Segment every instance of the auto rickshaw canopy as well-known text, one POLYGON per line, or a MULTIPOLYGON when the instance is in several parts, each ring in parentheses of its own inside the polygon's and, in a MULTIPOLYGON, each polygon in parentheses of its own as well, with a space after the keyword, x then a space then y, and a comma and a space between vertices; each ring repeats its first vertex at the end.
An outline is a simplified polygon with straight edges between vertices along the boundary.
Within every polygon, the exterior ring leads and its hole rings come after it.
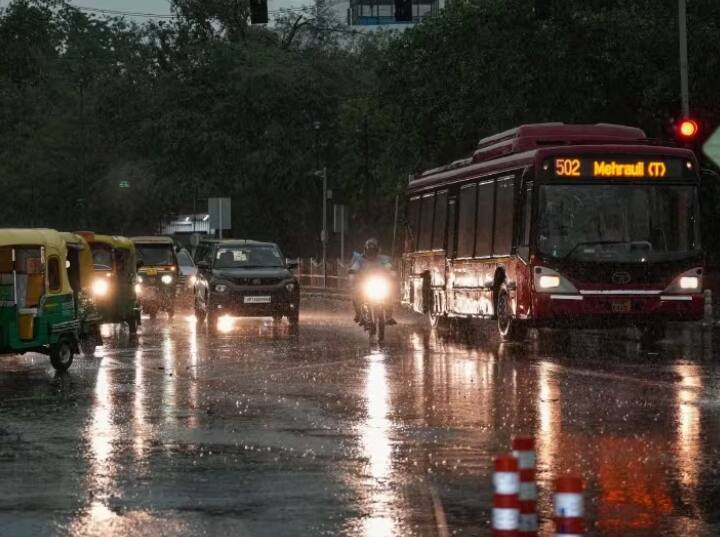
MULTIPOLYGON (((44 249, 44 262, 43 271, 47 272, 48 262, 55 256, 58 260, 59 281, 60 285, 58 289, 47 289, 47 293, 51 295, 72 294, 65 261, 67 260, 67 242, 62 233, 51 229, 37 229, 5 228, 0 230, 0 249, 9 248, 38 247, 44 249)), ((9 267, 11 272, 18 267, 12 268, 12 259, 8 260, 2 259, 0 263, 0 272, 4 274, 9 267)))

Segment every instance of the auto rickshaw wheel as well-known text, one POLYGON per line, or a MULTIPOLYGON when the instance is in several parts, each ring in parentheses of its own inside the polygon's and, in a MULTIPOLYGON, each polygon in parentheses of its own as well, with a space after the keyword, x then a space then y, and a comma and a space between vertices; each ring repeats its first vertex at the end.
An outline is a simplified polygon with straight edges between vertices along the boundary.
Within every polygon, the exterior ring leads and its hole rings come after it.
POLYGON ((65 372, 72 364, 74 357, 74 351, 72 341, 69 337, 63 337, 55 344, 51 345, 49 354, 51 363, 57 372, 65 372))

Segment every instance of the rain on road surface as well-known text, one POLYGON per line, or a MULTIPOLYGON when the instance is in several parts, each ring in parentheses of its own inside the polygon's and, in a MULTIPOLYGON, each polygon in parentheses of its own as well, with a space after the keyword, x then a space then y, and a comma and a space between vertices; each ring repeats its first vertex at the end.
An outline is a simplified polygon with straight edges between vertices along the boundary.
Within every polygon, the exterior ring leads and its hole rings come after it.
POLYGON ((720 370, 711 335, 697 329, 678 332, 653 355, 639 351, 637 341, 623 332, 587 333, 559 342, 542 337, 523 345, 504 345, 480 332, 470 340, 445 339, 430 331, 421 318, 408 318, 389 331, 385 345, 371 347, 361 330, 351 324, 347 306, 307 302, 297 336, 264 320, 242 320, 229 333, 213 338, 186 316, 146 322, 136 343, 124 332, 107 327, 106 344, 94 358, 77 357, 68 375, 56 378, 44 356, 13 357, 0 359, 0 536, 61 535, 96 536, 163 535, 346 535, 351 536, 438 535, 432 497, 440 500, 452 535, 489 535, 491 458, 507 449, 513 433, 530 433, 537 437, 542 535, 550 535, 550 485, 554 476, 569 469, 582 472, 587 481, 586 509, 591 535, 639 535, 687 536, 720 534, 720 456, 720 370))

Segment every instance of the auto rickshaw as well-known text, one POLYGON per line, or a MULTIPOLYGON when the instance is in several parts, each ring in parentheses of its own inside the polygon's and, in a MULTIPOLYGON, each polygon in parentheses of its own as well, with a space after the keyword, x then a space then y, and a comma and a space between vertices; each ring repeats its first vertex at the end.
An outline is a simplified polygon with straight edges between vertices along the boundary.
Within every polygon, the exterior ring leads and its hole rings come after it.
POLYGON ((92 253, 92 261, 94 274, 91 291, 103 322, 108 323, 127 323, 131 334, 135 334, 141 321, 139 304, 137 294, 137 258, 135 246, 129 238, 118 236, 102 235, 84 231, 79 233, 89 242, 92 253))
POLYGON ((80 342, 97 334, 99 319, 83 289, 84 274, 82 266, 87 269, 87 257, 83 252, 89 248, 82 238, 47 229, 0 229, 0 354, 23 354, 27 352, 34 352, 48 355, 54 368, 59 371, 67 371, 79 349, 80 342))
POLYGON ((138 273, 139 295, 142 311, 148 314, 151 318, 155 318, 160 311, 165 311, 171 319, 174 314, 179 270, 175 244, 172 238, 161 236, 132 237, 138 255, 138 259, 141 263, 138 273))

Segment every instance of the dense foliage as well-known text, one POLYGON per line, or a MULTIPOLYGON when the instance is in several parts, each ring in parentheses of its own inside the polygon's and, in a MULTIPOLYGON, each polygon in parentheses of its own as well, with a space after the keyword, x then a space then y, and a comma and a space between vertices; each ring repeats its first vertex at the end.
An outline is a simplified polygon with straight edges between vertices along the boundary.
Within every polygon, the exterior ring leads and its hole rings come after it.
MULTIPOLYGON (((208 196, 228 195, 233 197, 233 236, 279 240, 291 254, 306 255, 318 253, 321 193, 318 179, 310 174, 319 165, 326 166, 337 199, 351 204, 354 246, 367 234, 377 234, 389 243, 395 194, 403 187, 409 173, 469 154, 479 137, 522 123, 540 121, 615 122, 639 125, 655 136, 664 136, 679 107, 677 0, 580 0, 539 17, 531 0, 450 0, 443 14, 406 31, 358 35, 342 27, 327 11, 287 12, 270 29, 247 26, 247 3, 240 0, 174 0, 175 19, 138 24, 119 18, 102 18, 55 0, 14 0, 0 15, 0 183, 4 200, 0 225, 40 225, 71 229, 80 227, 119 233, 153 232, 163 219, 204 207, 208 196)), ((720 4, 714 0, 694 0, 689 3, 690 66, 692 106, 712 123, 718 120, 717 90, 720 84, 720 4)))

